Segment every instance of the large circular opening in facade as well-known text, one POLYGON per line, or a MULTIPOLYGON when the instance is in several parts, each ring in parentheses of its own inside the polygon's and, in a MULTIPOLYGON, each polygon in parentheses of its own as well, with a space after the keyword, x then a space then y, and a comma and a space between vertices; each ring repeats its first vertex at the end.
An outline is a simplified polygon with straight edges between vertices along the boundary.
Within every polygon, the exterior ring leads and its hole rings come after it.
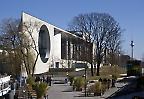
POLYGON ((48 29, 46 26, 47 25, 42 25, 39 32, 39 36, 38 41, 39 51, 42 62, 46 63, 48 61, 50 53, 50 37, 48 29))

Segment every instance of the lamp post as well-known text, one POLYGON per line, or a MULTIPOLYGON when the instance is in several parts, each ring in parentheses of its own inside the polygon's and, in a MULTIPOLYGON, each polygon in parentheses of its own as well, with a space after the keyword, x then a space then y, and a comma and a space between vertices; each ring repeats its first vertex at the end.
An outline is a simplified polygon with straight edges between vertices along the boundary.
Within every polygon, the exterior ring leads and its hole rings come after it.
POLYGON ((86 75, 87 77, 87 71, 86 73, 87 66, 85 66, 85 76, 84 74, 85 80, 85 98, 86 96, 86 91, 87 83, 86 78, 87 80, 86 75))
POLYGON ((20 87, 22 87, 22 66, 20 66, 20 87))
POLYGON ((132 39, 130 46, 131 44, 131 55, 133 61, 133 51, 134 43, 132 39))

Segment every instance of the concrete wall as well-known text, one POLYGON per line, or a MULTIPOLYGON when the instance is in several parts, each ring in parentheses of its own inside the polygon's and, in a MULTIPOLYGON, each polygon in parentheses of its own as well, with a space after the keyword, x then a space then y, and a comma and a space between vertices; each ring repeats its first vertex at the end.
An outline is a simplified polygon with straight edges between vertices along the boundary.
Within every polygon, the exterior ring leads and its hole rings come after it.
MULTIPOLYGON (((85 42, 85 47, 90 46, 83 39, 83 38, 77 36, 71 33, 54 26, 44 21, 37 18, 26 13, 22 13, 22 18, 21 18, 23 26, 22 28, 22 32, 24 32, 28 37, 29 38, 30 36, 28 31, 30 30, 31 31, 32 29, 32 37, 33 37, 37 47, 36 49, 41 53, 45 52, 46 51, 47 53, 38 56, 38 60, 36 64, 35 70, 35 74, 40 74, 48 71, 50 67, 53 68, 68 68, 68 64, 71 65, 77 61, 79 63, 85 63, 82 61, 87 61, 84 59, 82 59, 80 58, 76 60, 74 59, 70 59, 71 61, 69 64, 66 57, 66 59, 61 59, 62 53, 62 38, 66 38, 65 39, 69 38, 73 38, 73 44, 75 40, 81 42, 80 45, 83 41, 85 42), (42 42, 40 39, 39 41, 40 33, 48 34, 50 36, 47 38, 47 40, 44 36, 45 40, 46 39, 44 42, 48 42, 50 41, 50 43, 46 43, 44 45, 46 44, 46 46, 45 50, 41 51, 38 50, 42 48, 39 48, 39 42, 42 42), (45 32, 45 30, 47 31, 49 32, 45 32), (29 28, 26 28, 27 27, 29 28)), ((35 50, 31 49, 34 56, 35 58, 37 54, 35 50)), ((73 52, 72 48, 72 44, 70 44, 71 53, 73 52)), ((80 52, 83 54, 85 53, 80 52)), ((80 43, 76 44, 79 45, 79 44, 80 43)), ((70 56, 71 58, 73 57, 71 56, 70 56)), ((70 42, 72 42, 71 40, 70 42)), ((91 51, 90 49, 89 51, 91 51)), ((81 57, 83 58, 83 56, 81 57)))
MULTIPOLYGON (((39 55, 37 63, 36 62, 35 74, 38 74, 46 72, 49 70, 49 67, 52 63, 52 59, 54 63, 55 62, 60 61, 61 57, 61 34, 58 34, 54 36, 54 28, 58 28, 54 26, 37 18, 25 13, 22 13, 22 24, 26 25, 31 30, 33 30, 32 35, 35 41, 37 46, 37 50, 39 50, 38 46, 39 32, 42 25, 45 25, 47 28, 49 32, 50 40, 50 53, 48 53, 49 57, 48 55, 48 61, 45 63, 42 61, 40 55, 39 55)), ((24 27, 23 25, 22 32, 25 32, 28 36, 29 38, 29 34, 26 28, 25 29, 25 25, 24 27)), ((36 51, 32 50, 32 51, 34 55, 35 57, 36 55, 36 51)))

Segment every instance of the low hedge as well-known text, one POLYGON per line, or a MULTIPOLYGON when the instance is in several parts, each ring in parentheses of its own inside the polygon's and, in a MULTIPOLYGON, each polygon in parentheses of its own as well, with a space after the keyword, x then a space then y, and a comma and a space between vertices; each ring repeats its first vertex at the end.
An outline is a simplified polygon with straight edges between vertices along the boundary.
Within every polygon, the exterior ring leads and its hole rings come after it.
POLYGON ((99 96, 103 94, 105 94, 103 93, 107 90, 106 89, 107 86, 101 82, 96 82, 96 83, 88 88, 88 93, 94 93, 94 96, 99 96))
POLYGON ((82 87, 83 88, 85 83, 84 78, 80 77, 78 77, 74 79, 74 81, 73 86, 76 91, 82 91, 82 87))
POLYGON ((142 76, 138 78, 137 81, 137 87, 143 90, 144 90, 144 76, 142 76))
POLYGON ((50 67, 49 72, 53 73, 54 72, 71 72, 75 71, 75 68, 51 68, 50 67))
POLYGON ((70 75, 69 74, 68 78, 70 82, 70 86, 73 85, 74 80, 74 76, 70 75))
POLYGON ((36 92, 37 96, 38 99, 40 98, 41 99, 42 97, 43 96, 48 93, 46 93, 48 89, 48 87, 47 83, 43 82, 37 83, 39 82, 35 83, 33 86, 33 88, 36 92))
POLYGON ((35 82, 35 81, 34 77, 30 76, 29 76, 27 80, 27 84, 28 90, 32 90, 30 91, 35 90, 36 91, 37 97, 39 99, 43 98, 41 97, 45 95, 47 90, 48 90, 48 84, 44 82, 35 82))

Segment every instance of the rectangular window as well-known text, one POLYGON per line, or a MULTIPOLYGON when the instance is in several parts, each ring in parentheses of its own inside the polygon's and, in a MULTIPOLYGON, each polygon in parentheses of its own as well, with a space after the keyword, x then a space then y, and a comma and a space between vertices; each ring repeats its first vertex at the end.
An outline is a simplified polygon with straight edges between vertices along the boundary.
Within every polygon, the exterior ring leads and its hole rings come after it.
POLYGON ((56 68, 59 68, 59 62, 55 62, 56 68))

